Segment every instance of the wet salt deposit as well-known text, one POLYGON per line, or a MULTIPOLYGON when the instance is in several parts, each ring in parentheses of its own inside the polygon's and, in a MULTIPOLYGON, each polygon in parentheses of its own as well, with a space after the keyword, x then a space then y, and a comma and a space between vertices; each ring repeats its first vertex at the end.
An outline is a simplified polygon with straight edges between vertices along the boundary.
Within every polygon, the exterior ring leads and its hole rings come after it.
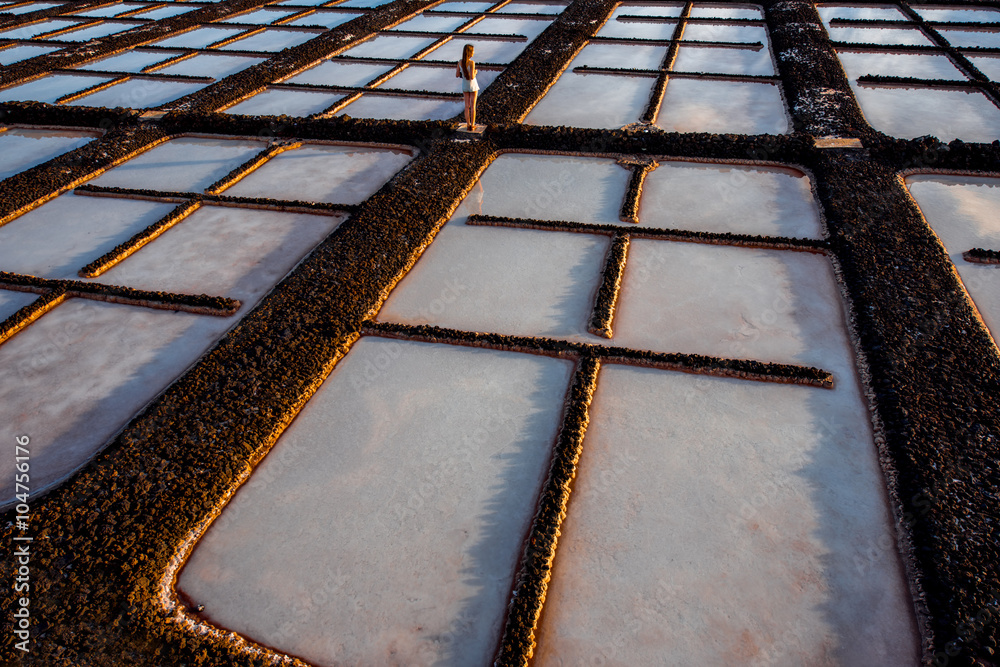
POLYGON ((558 426, 571 369, 569 361, 512 353, 366 338, 354 346, 197 545, 177 584, 216 623, 322 666, 340 664, 489 664, 497 643, 515 569, 558 426), (291 564, 286 556, 291 550, 298 555, 291 564))
POLYGON ((962 257, 963 253, 974 248, 1000 251, 1000 180, 996 179, 938 175, 917 175, 906 178, 907 186, 928 222, 945 247, 978 311, 992 333, 994 341, 1000 339, 1000 267, 995 264, 980 264, 968 262, 962 257))

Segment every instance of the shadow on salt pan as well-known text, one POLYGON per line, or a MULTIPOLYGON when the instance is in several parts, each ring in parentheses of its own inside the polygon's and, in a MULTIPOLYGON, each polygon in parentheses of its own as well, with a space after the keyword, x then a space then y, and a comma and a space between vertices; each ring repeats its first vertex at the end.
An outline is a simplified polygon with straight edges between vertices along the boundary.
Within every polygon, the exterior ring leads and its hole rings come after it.
POLYGON ((569 361, 530 355, 368 337, 355 344, 198 543, 178 579, 178 589, 205 609, 204 616, 211 622, 320 666, 347 664, 489 665, 498 642, 515 570, 550 455, 572 369, 569 361))

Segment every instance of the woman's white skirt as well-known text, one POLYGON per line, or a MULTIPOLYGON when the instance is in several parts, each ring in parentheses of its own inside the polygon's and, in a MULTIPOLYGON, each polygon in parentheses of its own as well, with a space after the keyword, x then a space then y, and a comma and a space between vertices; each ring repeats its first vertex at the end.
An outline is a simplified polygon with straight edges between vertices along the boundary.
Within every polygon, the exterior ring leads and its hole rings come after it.
POLYGON ((477 81, 475 77, 471 80, 465 79, 463 76, 462 81, 462 92, 474 92, 479 91, 479 86, 477 81))

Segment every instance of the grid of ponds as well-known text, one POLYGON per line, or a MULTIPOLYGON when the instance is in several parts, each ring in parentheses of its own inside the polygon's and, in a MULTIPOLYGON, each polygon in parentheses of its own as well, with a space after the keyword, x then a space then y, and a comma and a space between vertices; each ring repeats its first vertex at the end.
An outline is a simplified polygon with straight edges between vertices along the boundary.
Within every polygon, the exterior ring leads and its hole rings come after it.
MULTIPOLYGON (((44 444, 35 451, 34 486, 40 491, 60 481, 86 463, 125 422, 210 347, 319 242, 345 220, 352 207, 368 197, 412 158, 409 150, 347 146, 177 137, 152 149, 0 227, 0 281, 6 287, 40 294, 4 316, 8 324, 0 351, 5 379, 0 409, 6 421, 36 433, 44 444), (184 296, 207 293, 221 298, 212 303, 189 303, 184 296)), ((12 129, 0 135, 0 147, 23 153, 12 141, 30 142, 30 161, 90 140, 42 131, 12 129)))
POLYGON ((663 129, 682 132, 783 133, 789 128, 774 67, 762 11, 756 6, 725 6, 709 3, 664 3, 656 5, 623 2, 524 121, 532 124, 608 128, 622 127, 637 122, 652 123, 663 129), (611 98, 600 93, 612 86, 620 93, 611 98))
POLYGON ((421 120, 438 120, 452 117, 463 112, 462 94, 456 91, 455 65, 465 44, 474 45, 480 86, 483 91, 527 45, 551 23, 553 13, 557 13, 566 5, 553 3, 512 4, 462 1, 440 3, 350 49, 311 68, 284 80, 227 109, 228 114, 266 114, 289 113, 293 115, 325 117, 343 114, 356 117, 421 120))
MULTIPOLYGON (((195 509, 166 549, 149 529, 139 547, 170 556, 130 594, 207 655, 295 656, 312 664, 655 664, 668 655, 678 664, 916 664, 927 655, 926 612, 897 544, 899 513, 883 432, 852 300, 820 193, 833 179, 803 166, 824 160, 812 136, 794 136, 763 7, 739 3, 635 1, 613 4, 519 118, 485 139, 440 135, 440 122, 462 112, 454 68, 464 44, 473 43, 483 89, 522 63, 549 27, 578 3, 449 0, 433 4, 215 110, 212 134, 172 130, 117 159, 93 156, 133 140, 84 122, 84 107, 160 108, 392 3, 378 0, 288 1, 241 8, 153 41, 0 89, 0 102, 37 100, 81 122, 0 125, 0 188, 23 183, 26 172, 54 179, 50 192, 0 217, 0 421, 31 436, 34 503, 81 493, 126 453, 176 426, 156 423, 158 405, 181 399, 193 442, 214 452, 247 414, 267 425, 257 450, 236 436, 228 486, 212 507, 195 509), (358 131, 341 116, 381 120, 385 132, 411 127, 439 144, 352 143, 335 137, 358 131), (228 360, 239 397, 224 406, 207 383, 178 399, 168 393, 183 381, 199 384, 219 357, 228 360), (623 140, 639 132, 716 133, 707 144, 659 153, 623 140), (466 154, 475 174, 440 194, 421 180, 453 177, 447 151, 466 154), (241 375, 274 372, 280 386, 309 385, 285 405, 241 375), (422 239, 404 224, 450 196, 455 200, 422 239), (613 130, 579 150, 550 146, 565 130, 613 130), (274 138, 264 115, 300 117, 308 132, 274 138), (267 310, 296 279, 309 285, 307 299, 267 310), (366 273, 386 270, 375 301, 361 299, 366 273), (254 329, 257 343, 234 353, 225 343, 254 329), (92 163, 84 178, 58 183, 56 173, 92 163), (302 380, 295 365, 312 354, 325 358, 302 380), (349 324, 311 319, 315 301, 349 324), (312 269, 334 247, 346 265, 312 269), (506 132, 486 157, 474 147, 506 132), (411 253, 391 271, 398 242, 411 253)), ((927 133, 986 144, 1000 138, 1000 9, 897 4, 818 4, 819 15, 864 115, 875 129, 906 140, 927 133)), ((912 197, 988 337, 1000 331, 1000 191, 998 174, 932 173, 913 167, 894 171, 900 192, 912 197)), ((20 22, 18 15, 61 7, 57 2, 0 4, 0 70, 210 5, 202 2, 116 3, 20 22)), ((184 464, 143 450, 139 505, 162 478, 205 479, 213 463, 184 464)), ((95 511, 68 540, 114 540, 95 511)), ((827 151, 858 163, 879 161, 860 146, 827 151)), ((79 568, 120 555, 82 557, 79 568)), ((136 117, 128 132, 154 131, 136 117)))
MULTIPOLYGON (((58 104, 105 107, 151 108, 160 106, 197 91, 218 80, 254 65, 287 48, 304 43, 327 30, 358 17, 384 3, 355 0, 335 0, 317 4, 287 3, 240 13, 144 44, 143 48, 85 63, 70 70, 59 70, 34 81, 0 90, 0 101, 29 100, 58 104)), ((180 2, 150 4, 119 2, 108 6, 28 23, 4 30, 0 25, 0 65, 10 65, 26 59, 67 48, 201 8, 204 4, 180 2)))
POLYGON ((946 141, 957 138, 969 141, 990 142, 1000 133, 1000 86, 1000 10, 991 8, 957 7, 920 7, 903 3, 871 6, 823 4, 818 9, 863 111, 874 127, 890 135, 908 138, 929 134, 946 141))

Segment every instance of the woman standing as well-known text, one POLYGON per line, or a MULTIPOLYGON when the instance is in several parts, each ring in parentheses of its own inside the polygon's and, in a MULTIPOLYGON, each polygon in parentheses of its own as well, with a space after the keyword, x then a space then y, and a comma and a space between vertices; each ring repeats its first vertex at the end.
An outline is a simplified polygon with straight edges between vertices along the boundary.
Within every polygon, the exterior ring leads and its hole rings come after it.
POLYGON ((476 68, 473 60, 474 48, 473 44, 465 44, 462 57, 457 66, 456 77, 462 77, 462 89, 464 96, 465 109, 464 111, 467 130, 474 131, 476 123, 476 104, 479 87, 476 77, 476 68))

